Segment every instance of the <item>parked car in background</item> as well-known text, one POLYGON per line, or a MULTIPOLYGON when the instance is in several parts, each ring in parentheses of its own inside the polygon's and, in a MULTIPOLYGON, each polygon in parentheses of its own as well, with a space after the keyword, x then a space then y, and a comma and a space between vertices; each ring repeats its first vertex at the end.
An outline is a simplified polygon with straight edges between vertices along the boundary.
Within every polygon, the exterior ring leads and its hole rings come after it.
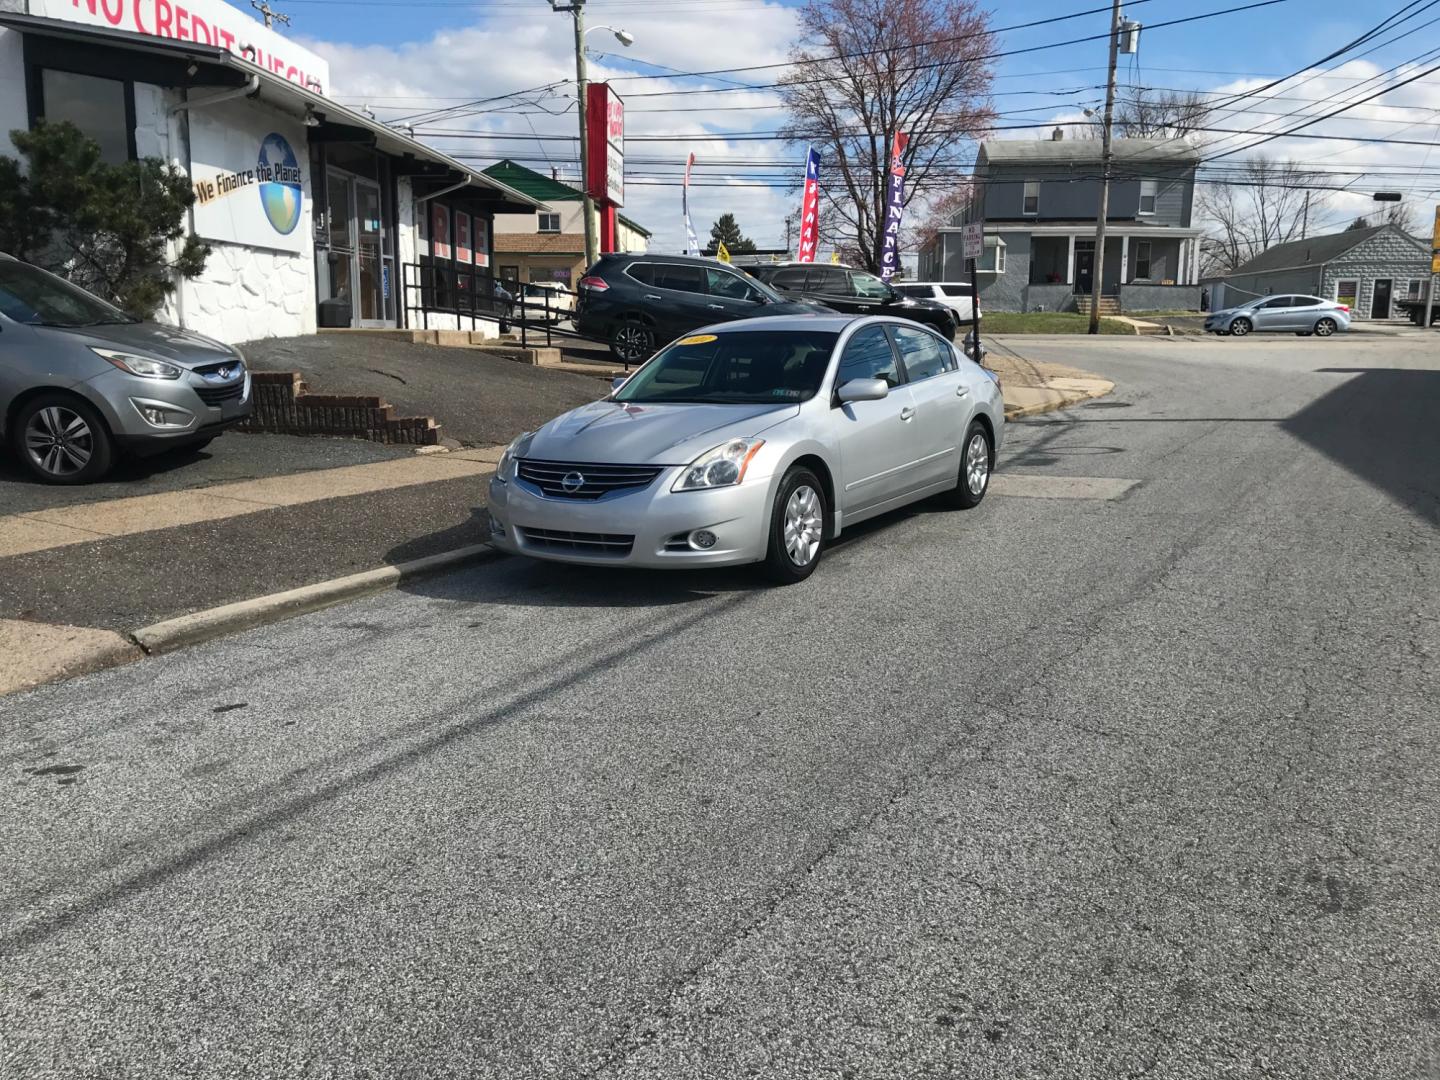
POLYGON ((537 321, 560 322, 573 316, 576 296, 563 286, 554 282, 532 282, 517 286, 522 296, 523 314, 526 319, 537 321))
POLYGON ((973 321, 972 312, 974 306, 971 297, 971 285, 967 283, 953 282, 898 282, 893 286, 902 294, 911 298, 933 300, 950 308, 955 314, 958 321, 964 323, 973 321))
POLYGON ((609 343, 615 357, 628 365, 643 363, 661 346, 694 329, 714 323, 772 315, 829 312, 827 308, 812 302, 791 300, 717 260, 691 256, 615 253, 603 255, 578 283, 575 319, 579 334, 609 343))
POLYGON ((902 319, 809 315, 744 320, 703 329, 671 343, 603 400, 573 410, 516 439, 503 454, 488 488, 491 543, 504 550, 545 560, 674 569, 762 562, 773 581, 790 584, 808 577, 841 529, 931 495, 942 495, 954 508, 975 508, 985 496, 1003 431, 1004 405, 997 381, 933 331, 902 319))
POLYGON ((73 485, 100 479, 121 452, 146 455, 179 448, 198 449, 252 413, 251 380, 242 355, 231 347, 186 330, 137 320, 72 283, 0 253, 0 434, 26 469, 40 481, 73 485))
POLYGON ((958 327, 955 313, 947 306, 934 300, 910 298, 874 275, 842 265, 789 262, 748 266, 746 271, 784 296, 821 304, 835 311, 859 315, 892 315, 926 325, 952 340, 958 327))
POLYGON ((1292 332, 1300 336, 1330 336, 1339 331, 1348 330, 1351 319, 1349 306, 1319 297, 1304 295, 1277 295, 1258 298, 1247 303, 1210 313, 1205 322, 1205 330, 1224 336, 1244 336, 1254 332, 1292 332))

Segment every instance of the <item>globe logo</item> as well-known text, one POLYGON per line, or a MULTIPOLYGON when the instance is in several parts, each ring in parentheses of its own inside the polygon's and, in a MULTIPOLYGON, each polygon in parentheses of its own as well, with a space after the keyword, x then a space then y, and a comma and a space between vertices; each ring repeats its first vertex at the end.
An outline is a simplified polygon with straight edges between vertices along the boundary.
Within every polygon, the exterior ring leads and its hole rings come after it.
POLYGON ((262 181, 258 184, 263 210, 272 225, 282 236, 291 233, 299 223, 302 205, 301 171, 295 154, 289 143, 282 135, 272 132, 262 140, 258 160, 258 172, 262 181))

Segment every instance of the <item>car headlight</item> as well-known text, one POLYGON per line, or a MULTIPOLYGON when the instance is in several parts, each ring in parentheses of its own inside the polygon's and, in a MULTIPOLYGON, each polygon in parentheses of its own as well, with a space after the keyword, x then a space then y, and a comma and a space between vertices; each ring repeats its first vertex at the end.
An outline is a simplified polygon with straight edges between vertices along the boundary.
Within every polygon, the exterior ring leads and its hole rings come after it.
POLYGON ((737 439, 718 446, 699 457, 684 470, 672 487, 673 491, 699 490, 737 485, 743 480, 749 463, 764 444, 764 439, 737 439))
POLYGON ((178 379, 183 373, 183 369, 176 365, 163 361, 122 351, 104 349, 91 346, 92 351, 117 368, 129 374, 145 378, 171 380, 178 379))
POLYGON ((531 432, 525 432, 512 441, 502 454, 496 470, 496 479, 507 483, 514 478, 517 462, 516 452, 519 445, 524 439, 528 438, 531 432))

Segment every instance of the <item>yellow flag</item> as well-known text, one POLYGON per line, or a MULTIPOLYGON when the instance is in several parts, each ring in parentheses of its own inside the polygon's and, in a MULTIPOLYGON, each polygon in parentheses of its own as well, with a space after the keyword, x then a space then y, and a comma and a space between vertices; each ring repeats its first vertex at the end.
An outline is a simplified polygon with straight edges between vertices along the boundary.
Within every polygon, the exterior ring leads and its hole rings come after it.
POLYGON ((731 257, 729 252, 723 242, 717 242, 717 258, 722 262, 727 264, 731 262, 731 257))
POLYGON ((833 251, 830 260, 831 264, 840 264, 840 253, 837 251, 833 251))

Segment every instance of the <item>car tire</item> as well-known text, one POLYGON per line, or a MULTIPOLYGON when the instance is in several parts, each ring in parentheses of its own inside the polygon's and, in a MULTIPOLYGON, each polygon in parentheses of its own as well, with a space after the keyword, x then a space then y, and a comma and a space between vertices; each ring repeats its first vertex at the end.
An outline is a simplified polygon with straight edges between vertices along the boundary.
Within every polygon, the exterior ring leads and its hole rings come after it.
POLYGON ((1247 318, 1237 318, 1230 324, 1229 333, 1233 336, 1242 337, 1248 335, 1253 329, 1253 324, 1247 318))
POLYGON ((81 398, 64 392, 39 395, 25 403, 15 416, 11 432, 12 450, 31 474, 42 482, 58 485, 90 484, 110 471, 114 456, 113 440, 102 418, 96 410, 81 398))
POLYGON ((655 340, 653 331, 637 319, 630 319, 623 322, 613 331, 610 344, 612 354, 615 358, 628 366, 642 364, 655 352, 655 340))
POLYGON ((960 461, 956 487, 942 496, 948 506, 957 509, 972 509, 982 502, 987 491, 994 463, 994 449, 990 435, 984 424, 977 420, 971 423, 961 447, 960 461))
POLYGON ((1321 337, 1327 337, 1333 335, 1339 327, 1336 321, 1327 317, 1317 321, 1314 328, 1314 334, 1321 337))
POLYGON ((763 565, 766 576, 775 584, 788 585, 803 581, 812 574, 824 554, 827 511, 824 488, 814 473, 804 467, 794 467, 786 474, 778 488, 769 524, 767 556, 763 565))

